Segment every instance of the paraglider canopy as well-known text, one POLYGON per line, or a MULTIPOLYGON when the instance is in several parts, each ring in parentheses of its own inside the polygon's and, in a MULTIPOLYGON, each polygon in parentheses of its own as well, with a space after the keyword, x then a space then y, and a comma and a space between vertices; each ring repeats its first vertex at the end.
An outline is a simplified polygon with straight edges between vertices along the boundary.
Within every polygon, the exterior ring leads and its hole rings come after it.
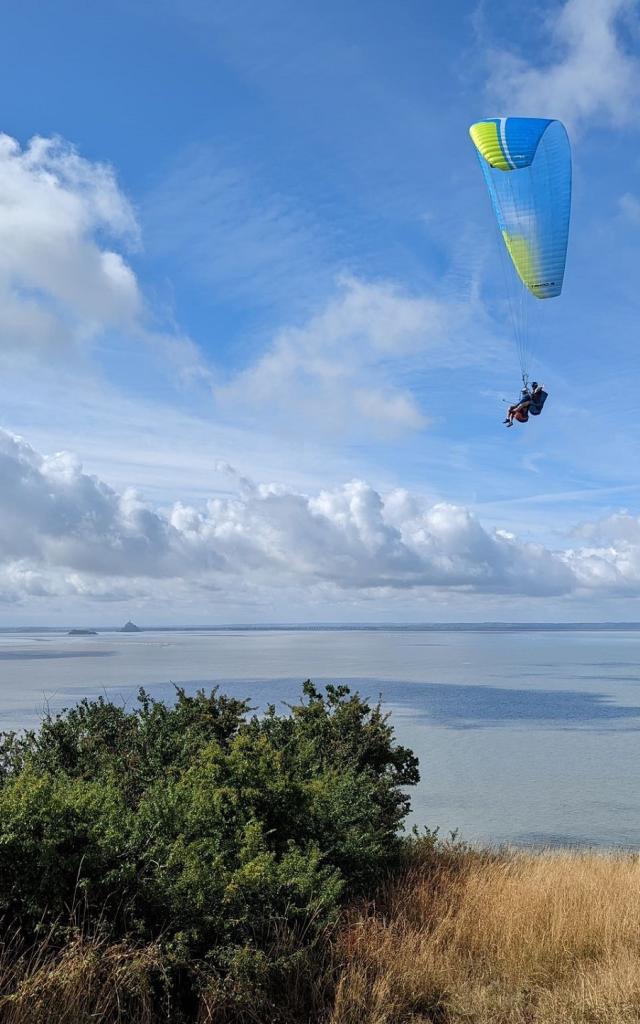
MULTIPOLYGON (((506 250, 520 281, 528 293, 540 300, 559 296, 563 285, 568 237, 571 199, 571 154, 566 130, 560 121, 540 118, 507 117, 487 119, 473 124, 470 131, 493 205, 506 250)), ((528 319, 526 306, 521 296, 508 294, 516 339, 520 350, 522 370, 526 375, 526 350, 528 346, 528 319)), ((511 282, 506 280, 507 290, 511 289, 511 282)))

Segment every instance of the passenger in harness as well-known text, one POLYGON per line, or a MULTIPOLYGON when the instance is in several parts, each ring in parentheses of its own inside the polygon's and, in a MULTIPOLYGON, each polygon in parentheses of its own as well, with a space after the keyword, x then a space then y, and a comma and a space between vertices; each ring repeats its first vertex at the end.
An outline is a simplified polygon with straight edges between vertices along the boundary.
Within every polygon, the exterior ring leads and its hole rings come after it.
POLYGON ((522 390, 520 398, 517 403, 510 406, 504 422, 510 428, 515 420, 523 423, 528 421, 530 415, 536 416, 540 415, 548 394, 543 388, 543 386, 534 381, 529 389, 526 383, 522 390))

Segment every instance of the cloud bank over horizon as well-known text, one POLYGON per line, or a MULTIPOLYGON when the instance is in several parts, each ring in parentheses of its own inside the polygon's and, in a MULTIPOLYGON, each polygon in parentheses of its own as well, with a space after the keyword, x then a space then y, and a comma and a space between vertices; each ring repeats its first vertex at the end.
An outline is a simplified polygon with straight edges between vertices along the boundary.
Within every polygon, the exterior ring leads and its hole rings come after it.
POLYGON ((21 439, 3 431, 0 435, 0 601, 31 605, 40 598, 72 596, 91 602, 142 600, 161 593, 178 601, 185 586, 231 595, 236 602, 251 601, 252 587, 261 593, 318 591, 379 597, 430 591, 542 599, 584 592, 607 596, 640 596, 640 518, 624 512, 577 527, 574 538, 580 545, 557 550, 522 540, 504 530, 485 527, 468 509, 442 502, 428 506, 402 488, 382 494, 358 478, 311 495, 272 484, 256 484, 227 470, 235 485, 231 496, 213 497, 200 508, 177 501, 169 509, 153 509, 132 490, 120 493, 95 476, 85 474, 77 458, 67 453, 43 456, 21 439))

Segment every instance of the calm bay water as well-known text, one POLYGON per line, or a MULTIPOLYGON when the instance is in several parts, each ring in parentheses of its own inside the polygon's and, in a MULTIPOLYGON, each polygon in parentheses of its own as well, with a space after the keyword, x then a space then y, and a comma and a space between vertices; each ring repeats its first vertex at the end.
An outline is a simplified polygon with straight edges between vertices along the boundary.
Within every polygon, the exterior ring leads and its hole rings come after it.
POLYGON ((0 730, 36 725, 45 706, 55 711, 84 697, 100 694, 132 704, 139 685, 170 701, 175 683, 190 690, 219 683, 228 694, 250 698, 255 706, 296 700, 302 679, 347 682, 369 696, 381 696, 392 717, 399 740, 409 745, 421 759, 422 783, 412 792, 413 822, 459 830, 469 840, 539 845, 563 843, 640 848, 640 632, 620 630, 430 630, 376 627, 371 629, 166 631, 74 637, 48 632, 0 633, 0 730))

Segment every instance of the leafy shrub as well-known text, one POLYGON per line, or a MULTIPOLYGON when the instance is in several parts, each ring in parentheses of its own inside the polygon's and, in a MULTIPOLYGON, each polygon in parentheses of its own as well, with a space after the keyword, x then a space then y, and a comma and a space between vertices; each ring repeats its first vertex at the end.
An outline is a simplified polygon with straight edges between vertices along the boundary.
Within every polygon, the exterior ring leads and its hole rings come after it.
POLYGON ((399 852, 400 828, 410 806, 404 787, 418 781, 417 758, 394 741, 393 730, 379 706, 371 706, 344 686, 328 686, 323 694, 307 681, 301 702, 281 715, 271 706, 263 717, 252 715, 248 703, 224 696, 216 689, 189 696, 180 688, 171 707, 140 691, 136 708, 128 710, 99 698, 44 720, 37 732, 5 735, 0 745, 0 913, 34 937, 43 929, 65 936, 62 924, 78 918, 108 932, 111 938, 128 936, 139 942, 160 942, 180 978, 205 978, 208 992, 269 1003, 309 958, 319 953, 346 894, 360 893, 379 880, 399 852))

